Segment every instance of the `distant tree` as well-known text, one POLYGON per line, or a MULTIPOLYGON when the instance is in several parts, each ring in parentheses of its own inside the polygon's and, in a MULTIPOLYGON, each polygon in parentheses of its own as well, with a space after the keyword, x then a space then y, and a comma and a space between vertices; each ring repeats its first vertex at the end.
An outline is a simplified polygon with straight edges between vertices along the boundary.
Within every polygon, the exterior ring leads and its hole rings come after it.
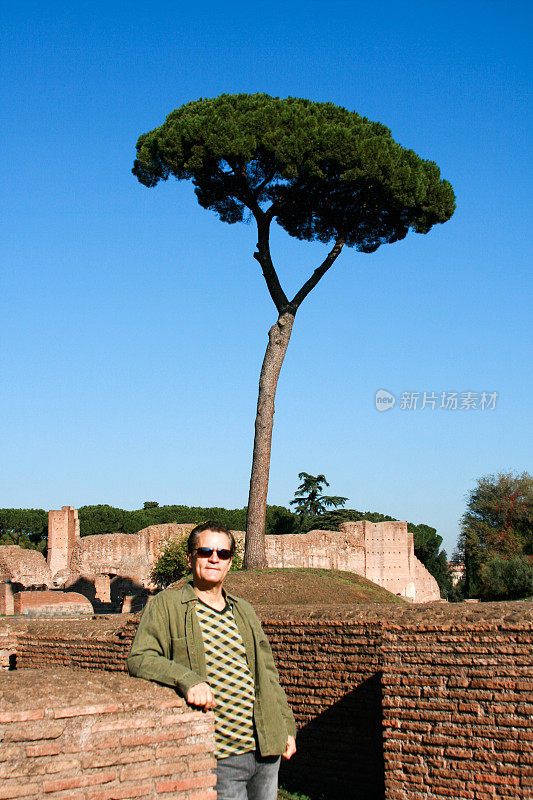
MULTIPOLYGON (((233 530, 244 530, 246 522, 246 508, 232 509, 217 507, 191 507, 183 505, 168 505, 130 511, 106 505, 98 505, 79 508, 80 530, 82 536, 116 532, 135 533, 149 526, 174 522, 197 523, 210 519, 214 519, 233 530)), ((267 506, 266 521, 267 533, 276 532, 290 532, 290 526, 295 524, 296 516, 286 508, 279 506, 267 506)))
POLYGON ((267 506, 266 523, 266 534, 276 534, 281 535, 298 533, 300 529, 300 519, 298 515, 292 511, 284 507, 272 506, 267 506))
POLYGON ((321 494, 323 487, 329 485, 324 475, 313 476, 305 472, 301 472, 298 476, 301 481, 301 483, 295 492, 295 498, 289 504, 295 506, 295 511, 302 519, 308 516, 318 516, 324 514, 328 508, 336 508, 345 504, 347 498, 340 496, 330 496, 321 494))
POLYGON ((480 595, 485 600, 513 600, 533 597, 533 565, 526 555, 514 555, 508 558, 499 555, 495 555, 482 565, 480 572, 480 595))
POLYGON ((490 576, 499 574, 502 559, 512 559, 517 556, 533 556, 533 477, 527 473, 517 474, 510 472, 482 476, 469 496, 466 511, 462 518, 458 549, 458 554, 465 565, 465 596, 470 597, 487 596, 487 582, 490 576), (493 567, 488 568, 489 562, 495 562, 493 567))
POLYGON ((266 566, 265 525, 275 393, 297 310, 339 256, 344 246, 371 254, 383 244, 402 240, 410 229, 425 235, 437 223, 445 223, 454 213, 455 199, 451 185, 440 177, 439 167, 396 143, 387 127, 330 103, 319 103, 297 98, 280 99, 263 94, 237 94, 191 102, 170 113, 163 125, 139 137, 133 173, 148 188, 172 175, 179 180, 191 179, 200 206, 214 211, 226 223, 254 220, 257 227, 257 250, 255 254, 277 313, 277 320, 271 328, 260 377, 246 529, 245 567, 266 566), (319 241, 332 246, 328 254, 291 299, 283 290, 270 253, 270 226, 274 219, 288 234, 300 240, 319 241))
POLYGON ((80 536, 120 532, 128 532, 127 525, 128 512, 121 509, 110 506, 106 504, 91 506, 83 506, 78 509, 78 515, 80 523, 80 536))
POLYGON ((28 549, 43 550, 46 545, 48 522, 48 513, 42 509, 0 509, 0 544, 15 544, 28 549))
POLYGON ((145 501, 143 505, 143 509, 150 509, 159 507, 159 503, 155 501, 145 501))

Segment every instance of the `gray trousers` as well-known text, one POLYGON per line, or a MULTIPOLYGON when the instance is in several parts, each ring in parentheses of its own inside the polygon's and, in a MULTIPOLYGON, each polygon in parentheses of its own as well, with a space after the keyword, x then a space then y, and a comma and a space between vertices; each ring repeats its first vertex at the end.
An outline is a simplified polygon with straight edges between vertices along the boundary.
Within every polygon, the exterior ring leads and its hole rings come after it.
POLYGON ((217 760, 217 800, 277 800, 278 776, 280 757, 276 756, 261 757, 257 751, 231 756, 217 760))

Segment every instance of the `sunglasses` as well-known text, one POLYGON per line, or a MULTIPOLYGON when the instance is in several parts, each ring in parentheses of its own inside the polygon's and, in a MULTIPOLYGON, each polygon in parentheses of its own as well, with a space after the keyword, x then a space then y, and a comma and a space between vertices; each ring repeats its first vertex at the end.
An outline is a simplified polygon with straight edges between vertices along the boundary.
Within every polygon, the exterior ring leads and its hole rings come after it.
POLYGON ((223 548, 200 547, 195 550, 196 555, 201 558, 210 558, 216 550, 217 555, 220 560, 229 560, 232 556, 231 550, 223 548))

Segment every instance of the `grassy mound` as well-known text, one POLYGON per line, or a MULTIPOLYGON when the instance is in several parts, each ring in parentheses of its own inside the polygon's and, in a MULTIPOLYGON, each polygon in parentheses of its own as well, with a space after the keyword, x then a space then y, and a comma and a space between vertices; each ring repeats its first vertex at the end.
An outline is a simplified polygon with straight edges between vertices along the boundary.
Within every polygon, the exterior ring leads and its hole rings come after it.
POLYGON ((293 568, 280 569, 269 568, 260 570, 245 570, 228 573, 225 585, 228 590, 257 606, 312 605, 322 604, 335 605, 379 603, 403 605, 405 601, 369 580, 357 574, 337 570, 293 568))

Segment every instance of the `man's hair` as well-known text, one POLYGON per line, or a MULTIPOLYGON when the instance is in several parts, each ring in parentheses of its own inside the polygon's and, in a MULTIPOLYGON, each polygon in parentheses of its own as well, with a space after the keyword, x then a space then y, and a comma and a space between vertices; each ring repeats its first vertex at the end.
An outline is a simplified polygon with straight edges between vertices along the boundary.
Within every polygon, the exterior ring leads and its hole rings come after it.
POLYGON ((214 521, 206 521, 192 529, 188 537, 187 550, 190 556, 192 555, 196 549, 198 540, 201 533, 205 531, 211 531, 224 534, 229 538, 230 544, 230 550, 232 555, 234 554, 236 545, 234 537, 230 529, 223 525, 214 521))

